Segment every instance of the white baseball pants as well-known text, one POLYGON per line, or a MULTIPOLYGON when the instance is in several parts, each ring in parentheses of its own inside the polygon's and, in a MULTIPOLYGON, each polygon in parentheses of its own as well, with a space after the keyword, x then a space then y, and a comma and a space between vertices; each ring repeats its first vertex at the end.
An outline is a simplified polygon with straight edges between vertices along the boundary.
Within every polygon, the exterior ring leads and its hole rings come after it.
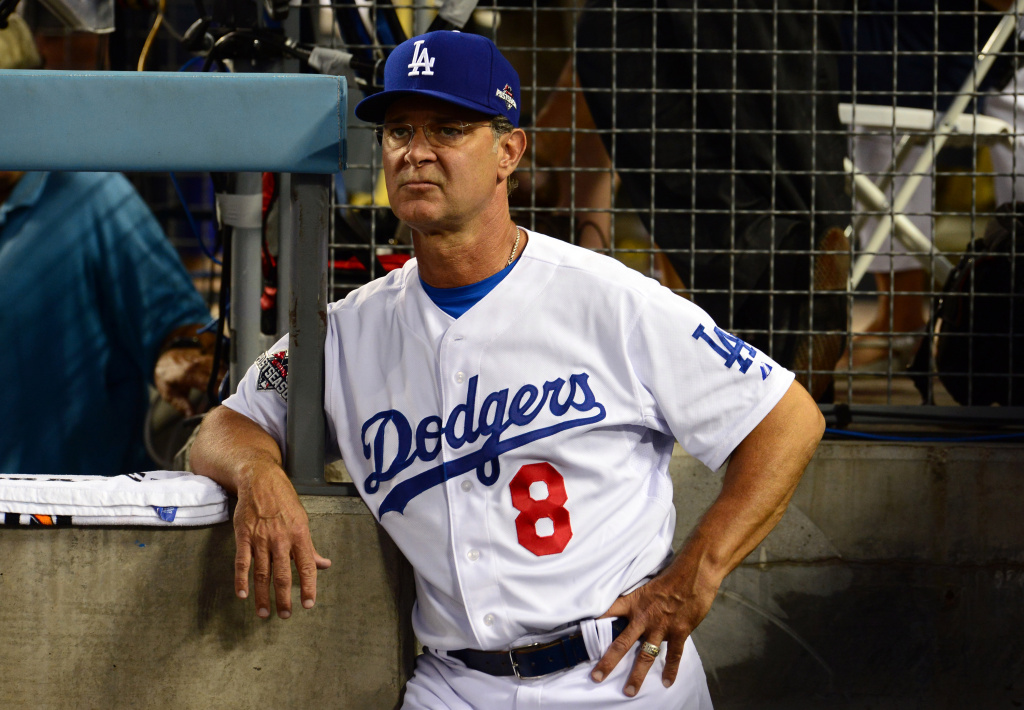
MULTIPOLYGON (((599 684, 589 677, 596 660, 570 669, 539 678, 521 680, 514 677, 495 677, 467 668, 458 660, 445 657, 444 651, 424 653, 418 657, 414 674, 407 684, 403 710, 610 710, 624 708, 651 710, 713 710, 702 664, 692 641, 687 639, 676 683, 670 688, 663 687, 661 676, 664 666, 664 651, 654 663, 637 695, 630 699, 623 692, 633 664, 634 653, 627 654, 610 675, 599 684)), ((602 656, 612 641, 611 619, 584 621, 581 626, 589 656, 596 659, 602 656)))

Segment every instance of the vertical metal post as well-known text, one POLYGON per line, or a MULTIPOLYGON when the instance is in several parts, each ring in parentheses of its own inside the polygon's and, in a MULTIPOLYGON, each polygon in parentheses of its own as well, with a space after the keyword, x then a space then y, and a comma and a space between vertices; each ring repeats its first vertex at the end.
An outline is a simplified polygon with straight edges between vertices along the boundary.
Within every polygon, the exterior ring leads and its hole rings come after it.
POLYGON ((278 222, 279 228, 278 252, 277 256, 278 278, 276 335, 278 339, 290 331, 292 279, 294 239, 293 235, 294 221, 292 206, 292 177, 290 173, 281 173, 279 178, 278 222))
MULTIPOLYGON (((245 226, 234 225, 232 234, 231 286, 231 311, 228 319, 231 324, 230 390, 234 393, 240 380, 248 369, 264 350, 261 332, 261 317, 260 300, 263 284, 261 261, 262 234, 259 224, 252 226, 251 221, 243 221, 245 226)), ((237 173, 235 194, 239 196, 258 196, 262 194, 262 173, 237 173)))
MULTIPOLYGON (((282 173, 277 176, 278 182, 278 221, 277 286, 277 316, 275 326, 275 341, 289 331, 294 238, 291 190, 292 181, 290 173, 282 173)), ((281 23, 286 37, 297 38, 301 36, 301 14, 297 8, 290 10, 281 23)), ((286 56, 279 59, 271 64, 269 71, 290 74, 298 74, 300 70, 300 63, 298 59, 286 56)))
POLYGON ((348 493, 325 484, 323 475, 325 433, 323 408, 324 386, 324 344, 326 332, 327 292, 327 263, 330 175, 293 174, 291 184, 293 223, 293 238, 291 294, 288 301, 290 325, 287 442, 285 466, 297 491, 303 494, 348 493))

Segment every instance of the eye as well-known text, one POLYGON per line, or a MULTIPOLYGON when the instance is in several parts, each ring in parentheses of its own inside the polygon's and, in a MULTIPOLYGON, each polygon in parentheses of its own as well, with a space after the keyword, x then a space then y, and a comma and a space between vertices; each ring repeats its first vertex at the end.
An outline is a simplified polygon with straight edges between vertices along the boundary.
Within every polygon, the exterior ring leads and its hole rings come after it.
POLYGON ((385 133, 388 138, 396 140, 406 140, 412 131, 412 127, 406 124, 390 124, 385 126, 385 133))
POLYGON ((436 130, 434 132, 445 139, 456 139, 463 134, 463 129, 461 124, 457 123, 441 123, 436 126, 436 130))

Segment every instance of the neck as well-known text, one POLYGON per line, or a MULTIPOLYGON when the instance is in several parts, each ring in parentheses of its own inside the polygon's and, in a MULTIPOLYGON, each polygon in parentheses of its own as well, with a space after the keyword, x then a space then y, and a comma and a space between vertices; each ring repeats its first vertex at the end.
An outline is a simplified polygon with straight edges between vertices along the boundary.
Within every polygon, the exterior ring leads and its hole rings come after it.
MULTIPOLYGON (((506 212, 503 218, 492 222, 471 233, 459 232, 413 232, 414 247, 421 278, 429 285, 439 288, 451 288, 476 283, 500 271, 508 266, 518 230, 506 212)), ((527 238, 523 231, 515 255, 522 253, 527 238)))

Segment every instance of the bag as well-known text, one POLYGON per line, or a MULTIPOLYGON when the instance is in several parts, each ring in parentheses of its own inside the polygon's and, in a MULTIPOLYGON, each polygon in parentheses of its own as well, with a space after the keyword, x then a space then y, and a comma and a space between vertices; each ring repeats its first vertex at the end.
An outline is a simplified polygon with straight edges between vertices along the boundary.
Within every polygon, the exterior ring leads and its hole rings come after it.
POLYGON ((936 329, 935 368, 942 383, 954 399, 962 405, 1024 405, 1024 201, 1001 205, 987 227, 983 236, 972 240, 956 268, 949 276, 934 311, 936 329))

